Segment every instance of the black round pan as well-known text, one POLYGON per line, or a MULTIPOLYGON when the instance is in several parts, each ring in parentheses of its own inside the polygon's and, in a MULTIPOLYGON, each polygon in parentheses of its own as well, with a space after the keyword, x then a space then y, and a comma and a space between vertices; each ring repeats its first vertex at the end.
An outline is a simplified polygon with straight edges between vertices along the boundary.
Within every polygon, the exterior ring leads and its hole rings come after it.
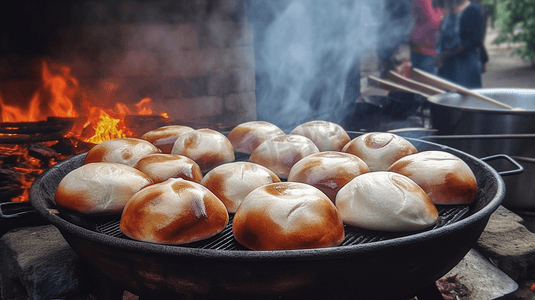
POLYGON ((440 208, 442 218, 446 220, 442 225, 424 231, 402 235, 391 235, 384 233, 359 231, 346 227, 347 238, 341 246, 319 249, 280 251, 250 251, 234 243, 231 230, 226 229, 220 236, 201 244, 178 246, 159 245, 135 241, 100 228, 107 228, 114 220, 102 222, 81 217, 71 218, 64 213, 57 211, 53 197, 59 181, 71 170, 80 166, 83 160, 83 154, 59 163, 42 174, 34 183, 30 191, 30 201, 37 210, 59 229, 69 244, 80 257, 96 267, 105 277, 106 281, 147 299, 393 299, 411 298, 420 290, 431 285, 457 264, 474 245, 485 227, 490 216, 500 204, 504 195, 504 184, 500 176, 484 162, 472 156, 448 147, 418 140, 409 139, 419 151, 432 150, 442 150, 455 154, 466 162, 475 173, 478 183, 478 193, 476 202, 466 207, 440 208))

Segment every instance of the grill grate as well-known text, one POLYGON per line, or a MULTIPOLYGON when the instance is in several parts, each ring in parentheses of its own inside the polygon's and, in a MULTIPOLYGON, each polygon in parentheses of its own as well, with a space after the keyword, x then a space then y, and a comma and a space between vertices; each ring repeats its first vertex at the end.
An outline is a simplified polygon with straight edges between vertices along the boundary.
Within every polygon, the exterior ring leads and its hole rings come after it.
MULTIPOLYGON (((340 246, 348 246, 369 243, 391 239, 414 234, 414 232, 399 233, 371 231, 349 226, 345 226, 345 239, 340 246)), ((243 251, 248 249, 241 245, 234 239, 232 231, 232 225, 233 215, 231 215, 228 224, 222 232, 211 238, 198 242, 179 246, 204 249, 231 250, 243 251)), ((433 230, 456 222, 464 217, 469 211, 469 206, 462 206, 437 206, 439 213, 439 218, 437 223, 434 227, 425 230, 433 230)), ((120 219, 100 223, 96 223, 90 229, 100 233, 118 238, 130 239, 120 231, 119 225, 120 219)))

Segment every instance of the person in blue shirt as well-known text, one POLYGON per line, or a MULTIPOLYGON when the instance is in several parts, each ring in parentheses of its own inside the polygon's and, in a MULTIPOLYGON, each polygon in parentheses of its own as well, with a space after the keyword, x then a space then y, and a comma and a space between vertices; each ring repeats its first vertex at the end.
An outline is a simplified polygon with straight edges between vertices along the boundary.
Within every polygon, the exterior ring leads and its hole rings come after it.
POLYGON ((438 41, 435 61, 438 68, 438 76, 458 84, 467 88, 481 88, 482 84, 481 80, 482 68, 481 60, 479 56, 479 51, 483 47, 482 40, 484 30, 483 26, 482 13, 477 5, 466 0, 444 0, 443 3, 445 15, 441 25, 439 41, 438 41))

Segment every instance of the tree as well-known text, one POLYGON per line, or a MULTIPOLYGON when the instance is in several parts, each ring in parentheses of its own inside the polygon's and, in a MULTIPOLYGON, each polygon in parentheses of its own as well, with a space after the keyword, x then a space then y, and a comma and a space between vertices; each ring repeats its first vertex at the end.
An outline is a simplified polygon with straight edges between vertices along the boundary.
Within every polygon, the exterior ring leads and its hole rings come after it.
POLYGON ((493 41, 495 44, 510 43, 522 43, 523 47, 515 49, 514 53, 525 59, 531 60, 532 66, 535 67, 535 0, 483 0, 485 6, 492 6, 493 10, 493 23, 499 27, 500 31, 500 35, 493 41))

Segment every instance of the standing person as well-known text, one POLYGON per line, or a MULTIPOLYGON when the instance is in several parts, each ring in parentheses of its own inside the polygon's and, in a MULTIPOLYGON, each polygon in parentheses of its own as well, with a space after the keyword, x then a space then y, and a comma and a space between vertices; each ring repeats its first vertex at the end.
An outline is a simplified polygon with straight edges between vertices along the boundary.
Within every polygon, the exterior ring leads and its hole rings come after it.
POLYGON ((468 88, 481 88, 482 84, 481 80, 482 66, 478 53, 481 46, 483 31, 482 15, 478 6, 467 0, 444 0, 444 11, 445 15, 440 30, 440 34, 435 61, 438 68, 438 76, 468 88))
POLYGON ((410 45, 410 58, 413 67, 427 72, 433 74, 437 74, 437 68, 435 64, 435 60, 436 50, 440 26, 443 15, 443 10, 439 7, 434 7, 431 0, 412 0, 411 7, 414 24, 411 34, 410 45))

